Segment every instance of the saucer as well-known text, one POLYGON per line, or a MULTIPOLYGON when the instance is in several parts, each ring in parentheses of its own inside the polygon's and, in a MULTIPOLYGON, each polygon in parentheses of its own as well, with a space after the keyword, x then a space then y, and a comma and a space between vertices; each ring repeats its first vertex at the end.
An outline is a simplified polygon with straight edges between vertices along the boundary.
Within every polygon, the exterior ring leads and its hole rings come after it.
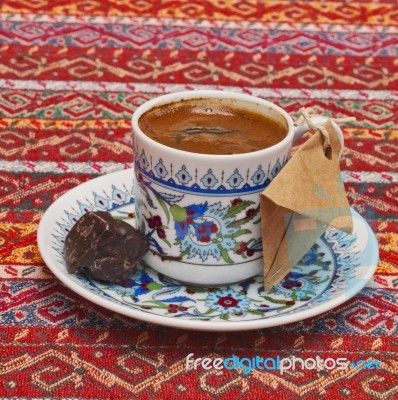
POLYGON ((115 312, 148 322, 176 328, 210 331, 238 331, 265 328, 291 323, 318 315, 338 306, 351 298, 363 288, 374 273, 378 263, 378 246, 375 236, 366 222, 356 211, 352 210, 354 231, 351 235, 335 229, 328 229, 284 279, 269 291, 264 292, 262 275, 257 276, 246 281, 221 287, 199 287, 182 284, 157 272, 148 266, 140 265, 124 285, 110 284, 98 282, 80 274, 68 274, 63 253, 64 238, 77 220, 86 212, 92 210, 109 211, 114 217, 123 219, 134 225, 135 200, 134 195, 134 174, 132 168, 96 178, 74 188, 59 198, 47 209, 40 222, 38 230, 38 246, 43 259, 55 276, 73 291, 90 301, 115 312))

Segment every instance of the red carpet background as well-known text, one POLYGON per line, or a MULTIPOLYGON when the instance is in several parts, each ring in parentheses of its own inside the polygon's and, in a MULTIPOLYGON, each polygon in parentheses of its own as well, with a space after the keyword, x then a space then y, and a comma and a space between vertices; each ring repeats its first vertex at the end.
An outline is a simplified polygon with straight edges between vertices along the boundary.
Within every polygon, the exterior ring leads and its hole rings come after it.
POLYGON ((320 1, 233 1, 198 0, 126 1, 0 0, 0 382, 1 399, 176 399, 237 399, 279 398, 284 399, 398 399, 398 291, 398 132, 397 128, 398 82, 398 12, 396 0, 320 1), (64 192, 93 177, 132 166, 130 117, 139 104, 162 93, 201 88, 231 89, 267 98, 286 109, 295 119, 301 107, 311 107, 321 113, 336 117, 355 116, 358 122, 345 130, 346 148, 341 165, 350 204, 366 219, 376 233, 380 248, 380 261, 374 280, 354 298, 337 308, 315 318, 277 328, 224 334, 187 331, 157 326, 120 316, 86 301, 59 283, 40 258, 36 240, 37 225, 46 208, 64 192), (267 357, 284 356, 362 359, 380 359, 382 370, 318 371, 291 371, 286 373, 255 371, 246 376, 236 371, 185 371, 185 357, 191 352, 197 357, 267 357))

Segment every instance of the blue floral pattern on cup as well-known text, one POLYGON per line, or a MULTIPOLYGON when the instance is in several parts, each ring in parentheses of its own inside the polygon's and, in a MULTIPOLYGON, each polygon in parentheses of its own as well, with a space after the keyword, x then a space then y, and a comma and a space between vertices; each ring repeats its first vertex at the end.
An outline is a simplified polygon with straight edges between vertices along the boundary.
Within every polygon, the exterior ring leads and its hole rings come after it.
POLYGON ((192 179, 191 175, 189 173, 186 169, 185 165, 183 165, 176 175, 176 176, 178 180, 181 184, 185 185, 189 184, 189 183, 192 179))
POLYGON ((256 254, 261 254, 262 248, 260 238, 245 239, 251 232, 247 224, 259 218, 259 206, 252 201, 243 200, 239 197, 233 199, 226 207, 219 201, 210 202, 206 201, 201 203, 184 205, 181 202, 185 196, 176 196, 166 192, 161 192, 154 188, 152 181, 143 179, 139 182, 140 190, 146 193, 147 202, 146 211, 142 213, 145 224, 143 231, 146 235, 151 246, 159 256, 167 256, 172 243, 176 243, 179 247, 179 258, 190 260, 197 258, 202 262, 213 260, 217 261, 222 260, 229 264, 254 258, 256 254), (173 229, 169 229, 164 221, 173 221, 173 229), (162 210, 161 216, 158 210, 162 210))
MULTIPOLYGON (((163 158, 158 158, 152 171, 146 152, 135 149, 141 155, 136 158, 137 181, 140 193, 137 211, 140 222, 140 229, 147 237, 154 255, 173 257, 193 264, 221 262, 225 264, 237 264, 248 261, 252 262, 261 258, 262 244, 259 229, 259 194, 288 160, 287 154, 282 160, 278 159, 266 170, 260 165, 255 166, 249 170, 241 171, 237 166, 227 173, 223 170, 215 174, 212 168, 206 168, 198 175, 198 168, 194 169, 185 164, 177 167, 171 162, 165 163, 163 158), (161 221, 161 227, 152 225, 154 220, 161 221), (177 254, 175 246, 179 249, 177 254)), ((155 157, 150 156, 151 163, 155 157)))
MULTIPOLYGON (((251 177, 252 182, 256 185, 261 185, 263 182, 266 176, 266 175, 260 164, 258 167, 258 168, 251 177)), ((268 183, 270 182, 269 180, 268 183)))
POLYGON ((159 159, 159 160, 155 167, 155 170, 157 174, 160 178, 164 178, 168 175, 168 171, 164 165, 162 159, 159 159))
POLYGON ((212 188, 219 182, 215 175, 213 173, 211 169, 209 169, 206 175, 203 176, 200 180, 206 188, 212 188))
POLYGON ((177 168, 171 163, 167 165, 162 158, 158 159, 153 170, 149 166, 150 164, 144 151, 141 151, 140 156, 136 160, 135 167, 148 179, 153 179, 155 182, 172 189, 189 190, 193 193, 205 193, 214 196, 221 193, 228 193, 228 190, 238 193, 246 194, 261 189, 265 189, 273 179, 288 161, 287 155, 282 158, 277 160, 273 166, 269 165, 266 171, 260 164, 249 171, 242 171, 236 168, 224 178, 225 174, 223 170, 220 176, 216 175, 212 169, 207 169, 205 174, 197 176, 197 171, 189 168, 189 166, 183 165, 177 168), (178 170, 173 176, 173 170, 178 170))
POLYGON ((233 236, 240 230, 238 226, 230 226, 234 219, 228 216, 228 209, 222 209, 220 203, 213 204, 209 206, 207 200, 205 203, 183 207, 174 204, 170 209, 175 221, 176 239, 180 246, 180 250, 181 254, 186 254, 189 260, 197 255, 205 262, 210 256, 218 260, 226 257, 226 252, 233 250, 236 246, 236 241, 233 236))
POLYGON ((244 180, 237 169, 235 169, 234 172, 227 181, 230 186, 234 188, 239 187, 242 183, 244 180))

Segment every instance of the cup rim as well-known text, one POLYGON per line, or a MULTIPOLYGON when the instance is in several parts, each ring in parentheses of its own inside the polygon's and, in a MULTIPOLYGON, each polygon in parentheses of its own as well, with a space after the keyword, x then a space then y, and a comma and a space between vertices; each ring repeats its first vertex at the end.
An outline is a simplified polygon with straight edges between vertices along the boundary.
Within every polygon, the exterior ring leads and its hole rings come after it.
POLYGON ((188 90, 164 94, 147 101, 138 107, 133 114, 131 121, 133 131, 133 135, 138 135, 147 144, 155 148, 160 152, 173 156, 179 155, 196 159, 205 159, 209 160, 230 158, 233 156, 235 160, 249 158, 259 156, 265 156, 280 150, 288 144, 293 142, 294 134, 294 126, 293 121, 289 114, 282 108, 267 100, 251 95, 244 93, 220 90, 188 90), (155 107, 175 102, 179 100, 189 100, 197 98, 221 98, 225 99, 232 98, 238 100, 256 103, 275 110, 285 119, 288 129, 286 136, 279 142, 269 147, 251 152, 231 154, 216 154, 196 153, 178 149, 159 143, 145 134, 139 126, 138 122, 141 116, 146 112, 155 107))

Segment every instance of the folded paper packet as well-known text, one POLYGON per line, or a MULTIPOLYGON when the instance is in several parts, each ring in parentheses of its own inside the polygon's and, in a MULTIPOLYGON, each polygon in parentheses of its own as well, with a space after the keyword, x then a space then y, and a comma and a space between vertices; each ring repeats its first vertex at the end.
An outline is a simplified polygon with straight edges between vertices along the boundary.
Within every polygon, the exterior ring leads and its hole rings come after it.
POLYGON ((348 233, 352 233, 352 218, 343 183, 339 166, 339 157, 341 146, 338 135, 329 119, 323 126, 322 130, 314 128, 315 134, 302 145, 261 195, 261 214, 264 267, 264 289, 268 290, 281 281, 320 237, 329 226, 342 230, 348 233))

